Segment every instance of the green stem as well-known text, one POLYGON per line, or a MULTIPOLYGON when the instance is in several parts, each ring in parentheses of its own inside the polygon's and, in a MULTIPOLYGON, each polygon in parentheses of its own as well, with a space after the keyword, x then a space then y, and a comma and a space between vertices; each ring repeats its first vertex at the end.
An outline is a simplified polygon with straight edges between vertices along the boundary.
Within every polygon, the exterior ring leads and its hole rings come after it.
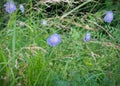
POLYGON ((89 0, 81 4, 72 10, 62 16, 61 19, 62 19, 70 14, 81 7, 94 0, 89 0))
POLYGON ((12 44, 12 56, 15 60, 15 34, 16 30, 15 32, 15 27, 14 26, 13 31, 12 44))

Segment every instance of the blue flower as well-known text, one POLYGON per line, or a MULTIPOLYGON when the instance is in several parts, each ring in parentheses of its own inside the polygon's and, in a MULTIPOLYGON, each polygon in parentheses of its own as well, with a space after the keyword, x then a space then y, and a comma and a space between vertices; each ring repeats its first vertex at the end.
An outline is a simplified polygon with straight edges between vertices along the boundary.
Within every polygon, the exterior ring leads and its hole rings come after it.
POLYGON ((8 2, 5 4, 4 5, 6 12, 10 13, 10 14, 14 12, 16 10, 16 6, 14 2, 13 1, 9 1, 11 2, 8 2))
POLYGON ((105 17, 104 16, 104 21, 108 23, 111 23, 113 19, 113 12, 111 11, 107 11, 105 17))
POLYGON ((20 9, 23 14, 24 12, 24 6, 21 4, 20 3, 19 9, 20 9))
POLYGON ((51 46, 56 46, 61 43, 61 38, 59 34, 55 34, 51 35, 51 36, 47 38, 47 43, 51 46))
POLYGON ((85 42, 90 41, 91 38, 91 34, 87 32, 85 35, 85 38, 82 40, 85 42))
POLYGON ((47 25, 47 22, 44 18, 41 22, 42 25, 47 25))

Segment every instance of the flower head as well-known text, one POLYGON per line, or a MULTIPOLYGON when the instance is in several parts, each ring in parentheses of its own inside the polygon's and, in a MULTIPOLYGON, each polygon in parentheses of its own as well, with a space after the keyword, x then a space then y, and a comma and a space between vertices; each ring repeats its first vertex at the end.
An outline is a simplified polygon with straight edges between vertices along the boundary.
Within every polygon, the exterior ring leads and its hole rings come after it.
POLYGON ((60 42, 61 44, 61 38, 59 34, 55 34, 51 35, 51 36, 47 38, 47 43, 51 46, 57 46, 60 42))
POLYGON ((104 21, 108 23, 111 23, 113 19, 113 12, 111 11, 107 11, 105 17, 104 16, 104 21))
POLYGON ((91 34, 87 32, 85 35, 85 36, 84 40, 83 38, 84 42, 90 41, 91 37, 91 34))
POLYGON ((19 9, 20 9, 23 14, 24 12, 24 6, 21 4, 20 3, 19 9))
POLYGON ((4 5, 6 12, 10 13, 10 14, 14 12, 16 10, 16 6, 14 2, 13 1, 9 1, 11 2, 8 2, 5 4, 4 5))
POLYGON ((44 18, 41 22, 42 25, 47 25, 47 22, 44 18))

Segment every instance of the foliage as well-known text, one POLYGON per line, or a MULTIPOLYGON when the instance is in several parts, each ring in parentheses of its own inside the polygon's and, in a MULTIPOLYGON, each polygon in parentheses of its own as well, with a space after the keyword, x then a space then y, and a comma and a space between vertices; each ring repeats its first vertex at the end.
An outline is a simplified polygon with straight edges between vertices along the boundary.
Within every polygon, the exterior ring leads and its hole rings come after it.
POLYGON ((17 9, 14 13, 10 14, 6 13, 4 7, 5 1, 0 3, 0 10, 1 8, 0 15, 0 28, 0 82, 1 86, 59 86, 119 86, 120 84, 120 42, 120 21, 119 1, 109 0, 74 0, 74 2, 66 3, 68 2, 52 3, 44 3, 40 0, 28 0, 30 1, 22 0, 18 0, 14 2, 17 4, 17 9), (51 35, 56 33, 61 35, 61 42, 59 45, 52 47, 47 44, 47 38, 51 35), (104 18, 106 11, 110 11, 108 10, 113 11, 114 15, 113 22, 109 23, 104 22, 104 18), (84 43, 84 40, 86 32, 90 32, 90 40, 84 43), (25 9, 24 13, 20 12, 18 4, 23 4, 25 9), (45 19, 47 21, 44 25, 40 22, 45 19))

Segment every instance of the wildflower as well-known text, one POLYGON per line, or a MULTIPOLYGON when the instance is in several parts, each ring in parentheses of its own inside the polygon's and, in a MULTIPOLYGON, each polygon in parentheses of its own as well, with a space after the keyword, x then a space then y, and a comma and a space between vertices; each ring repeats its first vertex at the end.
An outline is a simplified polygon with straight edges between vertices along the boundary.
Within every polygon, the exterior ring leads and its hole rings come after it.
POLYGON ((24 12, 24 6, 21 4, 20 3, 19 9, 20 9, 23 14, 24 12))
POLYGON ((91 37, 91 34, 87 32, 85 35, 85 36, 84 40, 83 38, 84 42, 90 41, 91 37))
POLYGON ((55 34, 51 35, 51 36, 47 38, 47 43, 51 46, 57 46, 60 42, 61 44, 61 38, 59 34, 55 34))
POLYGON ((47 25, 47 21, 43 19, 41 22, 42 25, 47 25))
POLYGON ((107 13, 106 11, 106 14, 104 18, 104 21, 108 23, 111 23, 113 19, 113 12, 112 11, 108 11, 107 13))
POLYGON ((11 2, 8 2, 5 4, 4 5, 6 12, 10 13, 10 14, 14 12, 16 10, 16 6, 14 2, 13 1, 9 1, 11 2))

